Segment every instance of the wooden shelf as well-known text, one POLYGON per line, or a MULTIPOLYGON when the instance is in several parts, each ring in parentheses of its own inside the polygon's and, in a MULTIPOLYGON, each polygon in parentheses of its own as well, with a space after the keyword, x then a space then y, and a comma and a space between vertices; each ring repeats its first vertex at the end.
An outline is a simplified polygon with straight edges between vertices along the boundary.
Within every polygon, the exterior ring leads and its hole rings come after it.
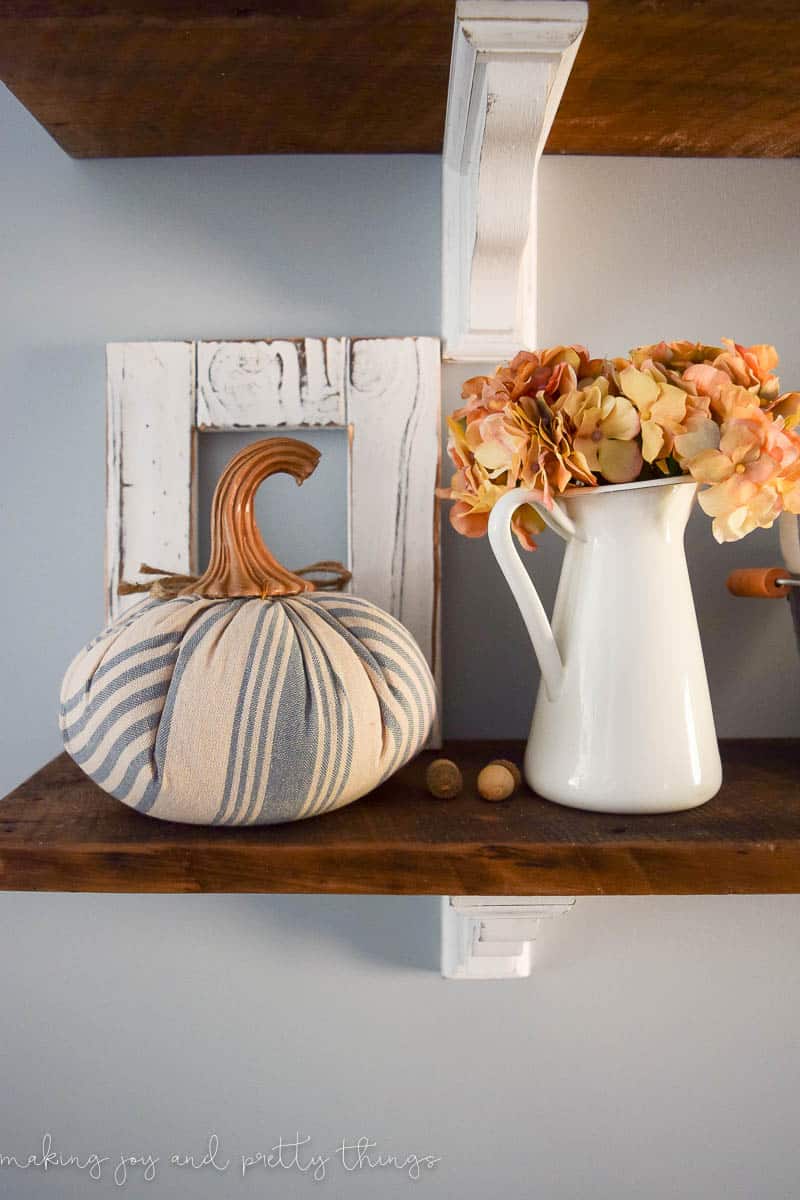
POLYGON ((464 796, 450 802, 433 800, 424 789, 424 755, 366 799, 328 816, 282 826, 242 829, 212 829, 161 822, 136 813, 101 792, 62 754, 0 803, 0 889, 111 892, 268 892, 523 895, 762 893, 800 893, 800 740, 723 742, 725 782, 719 796, 699 809, 678 815, 631 818, 583 813, 550 804, 525 791, 504 804, 481 802, 473 788, 477 770, 496 754, 521 760, 522 743, 451 743, 446 751, 463 765, 467 786, 464 796))
MULTIPOLYGON (((297 0, 281 5, 261 0, 245 5, 216 0, 65 0, 57 6, 19 0, 0 10, 0 77, 65 150, 77 157, 282 153, 441 152, 455 0, 297 0)), ((800 154, 800 28, 796 0, 704 0, 590 0, 589 25, 547 145, 550 153, 635 155, 792 157, 800 154)))

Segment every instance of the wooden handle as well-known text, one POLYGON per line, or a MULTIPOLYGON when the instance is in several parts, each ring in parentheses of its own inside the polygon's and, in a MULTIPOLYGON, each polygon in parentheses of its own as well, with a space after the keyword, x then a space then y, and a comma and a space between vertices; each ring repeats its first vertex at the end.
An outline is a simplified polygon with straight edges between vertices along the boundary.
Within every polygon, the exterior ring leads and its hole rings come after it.
POLYGON ((739 597, 772 599, 786 597, 789 593, 789 587, 778 585, 778 580, 786 578, 787 572, 785 568, 776 567, 771 569, 760 568, 735 569, 729 576, 727 582, 728 590, 735 596, 739 597))
POLYGON ((289 473, 299 485, 315 470, 321 453, 313 447, 290 438, 270 438, 249 446, 234 456, 221 475, 214 493, 211 521, 211 554, 209 566, 200 579, 182 589, 180 594, 197 595, 213 598, 238 597, 278 597, 316 590, 314 583, 289 571, 276 560, 263 542, 256 523, 253 507, 255 494, 262 481, 275 473, 289 473))

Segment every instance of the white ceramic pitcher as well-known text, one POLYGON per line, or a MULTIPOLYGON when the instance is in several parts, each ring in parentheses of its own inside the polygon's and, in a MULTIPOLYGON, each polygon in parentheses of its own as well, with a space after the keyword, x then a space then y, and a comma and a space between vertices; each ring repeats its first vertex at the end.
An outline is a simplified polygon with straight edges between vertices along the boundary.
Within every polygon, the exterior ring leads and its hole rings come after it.
POLYGON ((520 609, 540 664, 542 678, 525 757, 525 775, 532 789, 544 798, 573 807, 613 813, 655 813, 688 809, 706 802, 720 789, 722 774, 708 686, 684 549, 684 533, 698 485, 688 477, 573 490, 560 497, 549 512, 532 493, 520 489, 508 493, 493 507, 489 527, 490 544, 520 609), (509 524, 515 509, 529 502, 567 545, 551 624, 514 544, 509 524))

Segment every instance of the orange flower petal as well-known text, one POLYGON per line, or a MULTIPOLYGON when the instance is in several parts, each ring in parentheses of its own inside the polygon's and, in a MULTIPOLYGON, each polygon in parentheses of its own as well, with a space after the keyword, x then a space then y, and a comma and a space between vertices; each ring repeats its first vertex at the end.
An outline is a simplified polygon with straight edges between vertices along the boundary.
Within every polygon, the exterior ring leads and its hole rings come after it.
POLYGON ((686 432, 677 435, 674 439, 674 449, 680 461, 694 459, 703 452, 717 449, 719 445, 720 433, 718 425, 710 418, 699 417, 690 419, 687 423, 686 432))
POLYGON ((633 404, 624 397, 618 397, 615 402, 612 411, 602 421, 600 425, 601 431, 605 438, 619 439, 627 441, 637 437, 641 428, 641 423, 639 415, 633 404))
POLYGON ((598 452, 599 466, 604 478, 610 483, 622 483, 631 482, 636 479, 642 470, 643 462, 642 453, 637 440, 609 440, 602 441, 598 452))
POLYGON ((458 501, 452 505, 449 514, 449 519, 452 526, 457 532, 467 537, 476 538, 485 535, 488 529, 489 512, 475 513, 464 501, 458 501))
POLYGON ((582 455, 587 465, 592 472, 600 471, 600 464, 598 454, 598 450, 601 443, 594 440, 590 437, 576 437, 574 445, 576 451, 582 455))
POLYGON ((692 477, 700 483, 717 484, 730 477, 734 469, 734 465, 726 455, 717 450, 708 449, 695 456, 687 462, 686 466, 692 477))
POLYGON ((632 366, 628 366, 620 372, 619 377, 620 386, 625 395, 636 404, 640 411, 647 410, 658 398, 658 386, 652 377, 632 366))
POLYGON ((734 475, 723 482, 714 485, 700 493, 698 499, 700 506, 706 514, 713 517, 732 513, 736 509, 745 506, 757 491, 755 485, 743 479, 743 477, 734 475))
POLYGON ((687 396, 684 391, 670 384, 662 384, 659 389, 658 400, 651 406, 651 417, 663 426, 676 425, 685 419, 686 412, 687 396))
POLYGON ((664 442, 664 433, 655 420, 644 420, 642 424, 642 451, 644 459, 650 463, 654 462, 660 455, 664 442))
POLYGON ((537 546, 534 535, 541 532, 545 529, 545 523, 533 507, 529 505, 522 505, 515 513, 511 522, 511 527, 520 544, 527 550, 535 550, 537 546))

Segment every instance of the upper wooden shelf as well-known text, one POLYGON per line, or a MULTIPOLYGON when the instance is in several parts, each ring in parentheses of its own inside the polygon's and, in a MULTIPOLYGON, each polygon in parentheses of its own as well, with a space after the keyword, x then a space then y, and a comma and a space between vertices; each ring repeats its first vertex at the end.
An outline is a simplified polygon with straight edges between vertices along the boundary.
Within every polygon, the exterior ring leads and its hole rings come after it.
MULTIPOLYGON (((0 4, 0 77, 65 150, 76 157, 291 153, 441 152, 455 0, 256 0, 246 5, 207 0, 65 0, 56 6, 33 0, 0 4)), ((791 157, 800 154, 800 24, 796 0, 705 0, 591 0, 588 28, 548 141, 547 152, 574 154, 791 157)))
POLYGON ((509 895, 800 893, 800 741, 757 741, 723 743, 724 784, 720 795, 700 809, 673 815, 631 818, 584 813, 549 804, 526 791, 500 805, 479 800, 473 786, 479 768, 496 754, 521 760, 522 743, 454 743, 446 750, 463 765, 467 786, 464 796, 452 801, 436 801, 424 790, 425 755, 395 776, 370 797, 336 813, 289 825, 243 829, 204 828, 161 822, 132 811, 103 793, 63 754, 0 803, 0 885, 1 889, 103 892, 272 892, 509 895))

